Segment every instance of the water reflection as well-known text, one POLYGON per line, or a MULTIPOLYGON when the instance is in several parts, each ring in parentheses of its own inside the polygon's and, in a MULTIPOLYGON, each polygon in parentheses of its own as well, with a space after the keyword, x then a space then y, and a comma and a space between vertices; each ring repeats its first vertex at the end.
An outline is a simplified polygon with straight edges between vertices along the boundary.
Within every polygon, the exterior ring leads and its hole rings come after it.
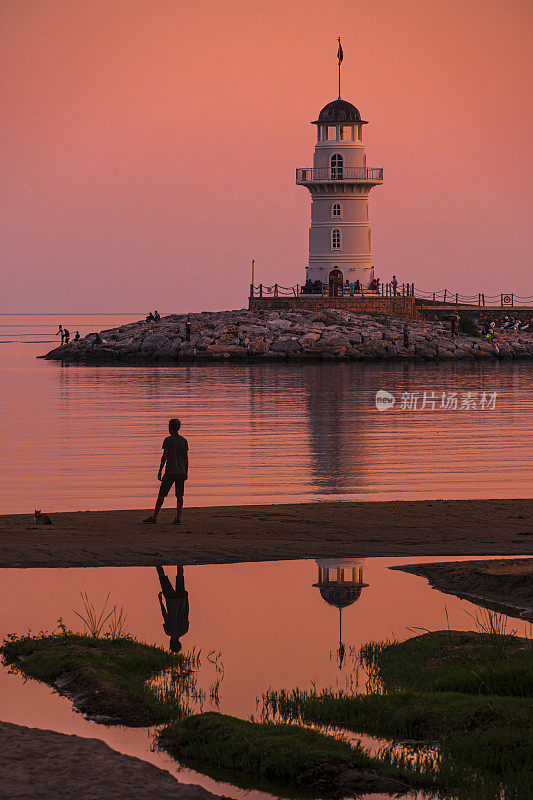
POLYGON ((157 566, 156 569, 161 587, 158 598, 163 619, 163 628, 169 639, 169 649, 174 652, 179 652, 182 648, 181 637, 189 631, 189 597, 185 587, 183 566, 177 565, 175 583, 173 587, 162 566, 157 566))
POLYGON ((337 662, 340 670, 342 668, 346 654, 346 648, 343 641, 342 626, 342 610, 353 604, 360 598, 362 589, 369 586, 363 578, 364 559, 337 559, 317 559, 318 571, 318 582, 312 585, 319 589, 321 596, 327 604, 337 608, 339 612, 338 629, 339 641, 337 651, 337 662))
POLYGON ((287 502, 326 498, 383 500, 392 499, 499 497, 530 497, 533 471, 533 451, 529 445, 533 429, 533 395, 530 391, 531 365, 526 362, 498 364, 228 364, 157 366, 109 366, 65 365, 35 360, 43 345, 4 345, 1 350, 2 366, 0 440, 0 481, 5 490, 0 506, 0 513, 26 513, 33 502, 49 511, 150 507, 156 484, 154 471, 159 455, 155 446, 162 424, 175 415, 182 419, 191 450, 191 469, 187 492, 188 505, 221 505, 287 502), (383 388, 400 397, 402 392, 497 391, 497 407, 491 411, 403 411, 397 406, 383 414, 375 409, 375 392, 383 388), (71 481, 73 462, 79 479, 71 481), (16 461, 10 457, 14 447, 20 455, 16 461), (24 466, 31 460, 31 475, 24 466))

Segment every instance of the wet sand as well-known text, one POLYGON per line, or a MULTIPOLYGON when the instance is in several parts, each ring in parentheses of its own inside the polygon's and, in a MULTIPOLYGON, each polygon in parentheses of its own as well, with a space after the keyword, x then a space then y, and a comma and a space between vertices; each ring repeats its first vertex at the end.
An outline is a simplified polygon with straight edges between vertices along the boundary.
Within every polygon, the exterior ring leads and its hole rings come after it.
POLYGON ((146 525, 141 522, 150 512, 141 510, 61 513, 52 515, 53 526, 34 526, 32 515, 0 515, 0 567, 18 567, 152 566, 156 564, 204 564, 343 556, 348 557, 440 555, 531 555, 533 550, 533 500, 438 500, 434 501, 374 502, 321 502, 284 505, 185 508, 181 526, 171 525, 175 512, 170 508, 163 509, 156 525, 146 525))
POLYGON ((3 800, 58 800, 76 797, 85 800, 108 800, 112 798, 126 798, 134 800, 218 800, 217 796, 196 785, 181 784, 168 772, 140 759, 118 753, 100 740, 90 739, 1 722, 0 727, 0 793, 3 800))
POLYGON ((494 610, 500 610, 513 616, 529 620, 533 620, 533 559, 510 559, 506 560, 475 561, 428 564, 415 564, 392 568, 424 577, 438 590, 471 600, 494 610))

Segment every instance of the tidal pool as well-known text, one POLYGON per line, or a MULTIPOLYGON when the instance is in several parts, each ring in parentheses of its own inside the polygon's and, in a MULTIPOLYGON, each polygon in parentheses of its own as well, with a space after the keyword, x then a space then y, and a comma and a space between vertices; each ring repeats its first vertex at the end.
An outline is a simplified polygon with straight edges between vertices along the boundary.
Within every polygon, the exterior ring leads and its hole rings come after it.
MULTIPOLYGON (((199 656, 197 691, 189 699, 192 710, 215 710, 240 717, 261 716, 261 695, 269 689, 325 687, 365 692, 366 675, 355 667, 354 655, 368 640, 405 639, 422 632, 449 627, 458 630, 474 629, 478 606, 430 588, 424 578, 389 569, 393 565, 448 560, 452 558, 357 558, 251 563, 184 567, 185 587, 189 595, 189 630, 181 639, 184 651, 194 651, 199 656), (339 577, 350 580, 352 586, 346 592, 336 584, 339 577)), ((158 598, 160 586, 156 568, 12 569, 1 570, 2 605, 1 634, 53 631, 60 620, 72 630, 83 630, 81 621, 74 612, 84 610, 80 593, 84 591, 97 610, 102 608, 109 591, 111 603, 124 609, 128 631, 146 642, 168 646, 158 598)), ((118 751, 142 758, 176 773, 180 768, 169 756, 151 750, 153 728, 132 729, 98 724, 74 712, 70 701, 55 694, 46 686, 0 669, 0 720, 103 740, 118 751)), ((200 784, 212 792, 233 797, 264 797, 260 792, 246 792, 182 768, 179 781, 200 784)), ((530 627, 519 620, 509 619, 509 629, 524 635, 530 627)), ((165 567, 167 576, 175 578, 176 565, 165 567)))

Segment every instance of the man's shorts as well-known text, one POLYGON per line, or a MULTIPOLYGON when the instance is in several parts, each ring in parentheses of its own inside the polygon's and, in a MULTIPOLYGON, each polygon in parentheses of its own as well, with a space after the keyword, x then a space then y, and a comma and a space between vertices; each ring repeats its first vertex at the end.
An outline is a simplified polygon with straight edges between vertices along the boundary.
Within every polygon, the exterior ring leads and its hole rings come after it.
POLYGON ((184 495, 184 486, 186 478, 184 475, 163 474, 159 491, 159 495, 163 497, 167 496, 173 484, 175 485, 175 492, 177 498, 184 495))

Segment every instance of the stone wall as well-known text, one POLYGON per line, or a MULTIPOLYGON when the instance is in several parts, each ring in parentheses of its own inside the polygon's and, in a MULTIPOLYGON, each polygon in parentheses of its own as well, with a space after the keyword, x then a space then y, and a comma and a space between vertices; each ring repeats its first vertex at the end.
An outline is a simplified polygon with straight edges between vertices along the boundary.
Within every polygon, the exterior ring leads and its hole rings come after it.
POLYGON ((315 311, 331 308, 340 309, 351 312, 376 316, 387 315, 402 319, 418 319, 418 312, 415 305, 415 298, 411 296, 386 297, 381 295, 357 296, 343 296, 335 297, 316 295, 300 295, 296 297, 249 297, 249 306, 250 310, 289 310, 298 311, 302 310, 315 311))

